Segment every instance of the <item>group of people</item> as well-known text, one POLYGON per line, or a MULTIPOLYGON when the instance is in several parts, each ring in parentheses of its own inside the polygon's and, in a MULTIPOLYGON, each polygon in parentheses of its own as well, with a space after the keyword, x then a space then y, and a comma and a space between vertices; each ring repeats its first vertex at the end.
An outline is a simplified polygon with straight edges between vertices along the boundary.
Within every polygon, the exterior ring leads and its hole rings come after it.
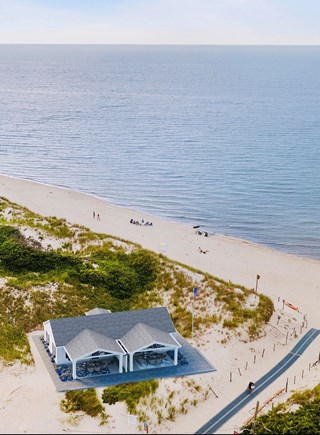
POLYGON ((138 225, 153 226, 153 223, 148 221, 144 221, 144 219, 141 220, 141 222, 137 220, 135 220, 131 218, 130 221, 131 224, 138 225))
POLYGON ((205 254, 210 251, 207 250, 204 250, 199 247, 198 249, 200 254, 201 253, 205 254))
POLYGON ((96 218, 99 222, 100 220, 100 214, 95 212, 94 210, 93 212, 93 216, 94 220, 96 218))
POLYGON ((204 231, 196 230, 195 233, 199 235, 205 235, 203 236, 208 237, 208 232, 204 231))

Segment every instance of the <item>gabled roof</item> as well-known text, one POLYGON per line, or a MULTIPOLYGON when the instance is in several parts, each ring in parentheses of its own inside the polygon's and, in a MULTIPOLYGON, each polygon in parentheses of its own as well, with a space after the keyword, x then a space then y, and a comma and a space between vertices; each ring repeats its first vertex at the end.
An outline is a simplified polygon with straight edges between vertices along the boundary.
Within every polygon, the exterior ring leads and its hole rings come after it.
POLYGON ((88 329, 81 330, 81 332, 65 345, 65 348, 71 358, 75 359, 80 357, 91 353, 97 350, 103 350, 107 352, 115 353, 119 354, 124 352, 120 345, 113 339, 111 338, 88 329))
POLYGON ((86 329, 97 333, 115 340, 124 336, 139 323, 143 323, 151 327, 167 333, 171 333, 176 332, 175 328, 168 311, 166 307, 159 307, 141 310, 133 310, 121 312, 99 314, 95 315, 73 317, 54 319, 49 321, 51 326, 56 346, 65 346, 86 329))
POLYGON ((155 343, 157 343, 170 346, 179 347, 178 343, 174 340, 170 333, 159 330, 143 323, 139 322, 121 338, 121 342, 129 352, 136 351, 149 346, 155 343))
POLYGON ((108 310, 101 308, 95 308, 86 312, 85 313, 87 316, 90 315, 107 314, 112 312, 109 310, 108 310))

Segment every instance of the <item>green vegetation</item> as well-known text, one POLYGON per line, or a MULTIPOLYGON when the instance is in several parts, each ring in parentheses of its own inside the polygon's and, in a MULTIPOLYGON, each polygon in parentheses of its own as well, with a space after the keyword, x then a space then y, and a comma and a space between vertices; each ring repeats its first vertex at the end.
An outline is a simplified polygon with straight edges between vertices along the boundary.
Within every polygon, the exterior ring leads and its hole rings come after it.
POLYGON ((117 311, 145 308, 166 305, 179 332, 186 337, 191 336, 192 308, 192 289, 196 286, 201 286, 201 293, 194 306, 195 313, 194 326, 199 332, 204 331, 213 324, 232 329, 242 326, 246 328, 250 337, 255 338, 269 319, 273 310, 273 305, 269 298, 259 294, 259 303, 256 308, 246 308, 245 302, 252 292, 244 287, 225 282, 219 279, 156 254, 128 241, 103 234, 96 234, 84 227, 70 224, 63 219, 41 216, 0 197, 0 326, 2 333, 0 337, 0 356, 6 361, 20 359, 26 363, 32 361, 26 333, 38 328, 46 319, 82 315, 91 308, 99 307, 117 311), (218 308, 219 313, 213 312, 210 307, 218 308))
POLYGON ((243 428, 242 434, 263 434, 270 433, 274 434, 303 435, 315 435, 320 434, 320 383, 312 390, 306 390, 303 392, 295 392, 287 402, 279 404, 266 414, 259 417, 253 422, 243 428), (291 408, 297 408, 294 410, 291 408))
POLYGON ((152 380, 150 381, 146 381, 134 383, 123 384, 116 386, 112 386, 107 388, 103 390, 102 398, 103 402, 111 405, 120 402, 124 401, 126 404, 129 413, 137 413, 137 407, 141 399, 148 396, 156 391, 159 385, 159 380, 152 380))
POLYGON ((48 252, 40 249, 39 245, 34 243, 31 245, 22 235, 19 230, 9 226, 0 226, 0 261, 3 268, 9 272, 23 273, 26 272, 40 272, 45 273, 57 269, 78 268, 81 263, 78 259, 73 256, 59 253, 52 250, 48 252))
POLYGON ((85 311, 98 306, 105 307, 114 311, 129 309, 137 298, 152 286, 157 277, 158 261, 153 253, 137 247, 128 254, 121 249, 115 249, 97 246, 91 255, 86 255, 82 252, 71 254, 52 249, 46 251, 33 240, 26 239, 20 230, 12 226, 2 225, 0 229, 0 276, 6 277, 6 286, 0 291, 0 324, 3 332, 0 338, 0 355, 8 361, 23 357, 26 362, 29 349, 25 334, 36 328, 49 318, 78 315, 83 315, 85 311))
POLYGON ((76 391, 69 391, 65 393, 65 398, 60 403, 61 410, 66 413, 74 413, 82 411, 92 417, 96 417, 100 416, 101 421, 100 423, 101 425, 106 423, 109 416, 105 412, 105 410, 99 399, 97 395, 96 390, 91 388, 86 390, 76 391))

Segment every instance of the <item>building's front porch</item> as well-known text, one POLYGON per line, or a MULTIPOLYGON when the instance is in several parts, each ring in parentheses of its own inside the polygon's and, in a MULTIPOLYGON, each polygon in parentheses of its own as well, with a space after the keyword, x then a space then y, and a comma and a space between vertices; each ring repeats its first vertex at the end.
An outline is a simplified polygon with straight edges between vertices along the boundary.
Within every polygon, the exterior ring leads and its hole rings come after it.
POLYGON ((175 366, 174 361, 168 352, 148 352, 142 351, 144 352, 138 352, 133 355, 133 371, 138 370, 154 368, 175 366))
MULTIPOLYGON (((56 365, 50 353, 43 344, 43 339, 38 333, 33 335, 32 339, 49 373, 56 388, 60 392, 109 386, 130 382, 138 382, 158 378, 162 378, 191 375, 215 371, 215 368, 196 350, 191 347, 177 332, 174 336, 182 346, 179 350, 177 365, 166 366, 162 364, 155 366, 142 369, 135 365, 133 372, 127 371, 119 372, 119 362, 118 358, 108 360, 108 368, 111 372, 105 374, 100 371, 91 373, 84 372, 85 376, 73 379, 72 374, 72 366, 71 362, 61 365, 56 365), (59 370, 60 375, 56 372, 59 370)), ((174 355, 174 350, 166 350, 172 362, 174 355)), ((78 362, 81 368, 81 362, 78 362)))

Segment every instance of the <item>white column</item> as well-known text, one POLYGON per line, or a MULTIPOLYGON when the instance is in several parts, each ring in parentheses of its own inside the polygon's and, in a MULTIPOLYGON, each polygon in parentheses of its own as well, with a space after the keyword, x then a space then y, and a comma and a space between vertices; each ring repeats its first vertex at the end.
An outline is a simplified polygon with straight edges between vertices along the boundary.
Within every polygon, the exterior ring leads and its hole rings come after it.
POLYGON ((72 375, 73 379, 77 379, 76 368, 76 364, 77 360, 72 360, 72 375))
POLYGON ((130 360, 129 361, 129 370, 132 371, 133 371, 133 353, 130 353, 129 356, 130 360))
POLYGON ((126 373, 128 370, 128 355, 126 355, 128 354, 124 355, 124 366, 126 373))
POLYGON ((119 357, 119 373, 122 373, 123 371, 123 354, 120 354, 119 357))
POLYGON ((174 350, 174 365, 178 365, 178 349, 177 346, 174 350))

